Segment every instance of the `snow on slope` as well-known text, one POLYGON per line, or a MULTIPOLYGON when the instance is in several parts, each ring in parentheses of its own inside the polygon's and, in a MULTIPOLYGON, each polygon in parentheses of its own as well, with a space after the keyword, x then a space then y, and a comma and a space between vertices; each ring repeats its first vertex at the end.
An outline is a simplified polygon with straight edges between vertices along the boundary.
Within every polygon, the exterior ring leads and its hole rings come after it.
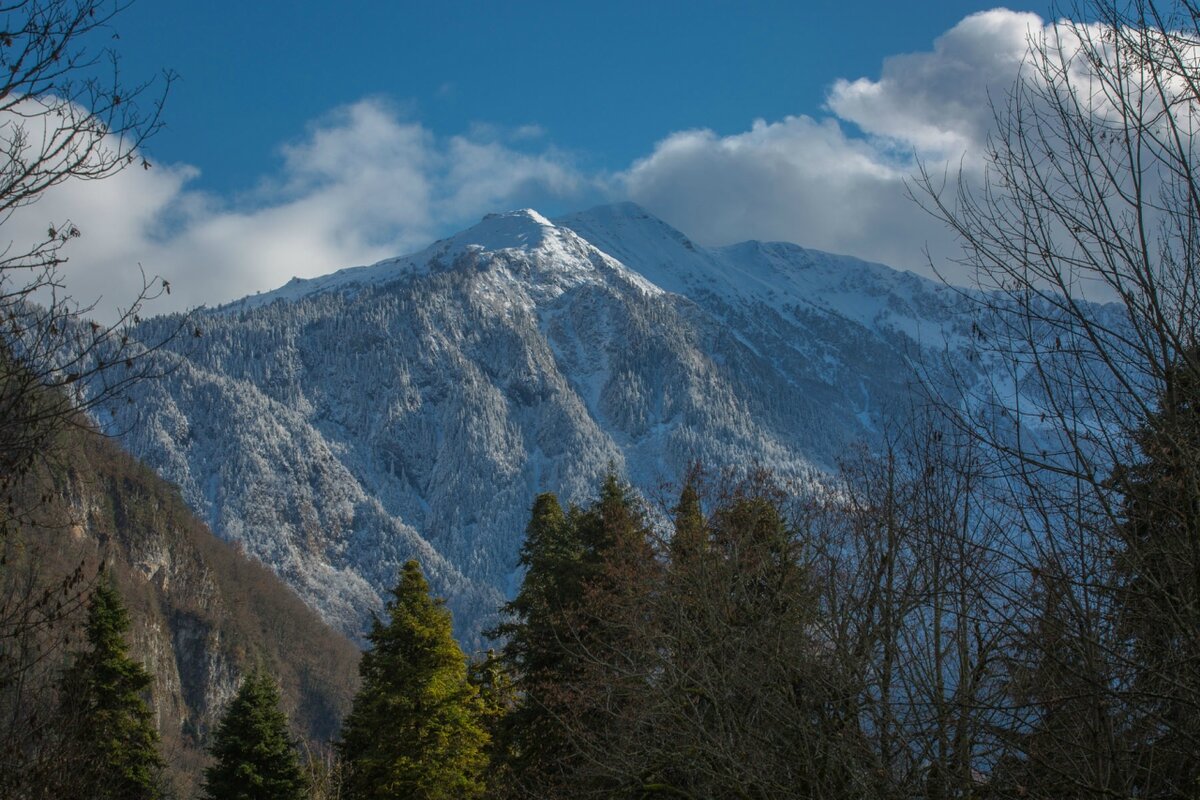
POLYGON ((800 310, 840 316, 870 329, 900 332, 926 344, 941 343, 952 330, 960 308, 954 295, 959 291, 908 272, 856 259, 807 249, 791 243, 749 241, 721 248, 703 248, 632 202, 599 207, 561 218, 557 223, 572 230, 664 289, 701 301, 711 296, 715 303, 734 306, 761 305, 785 315, 800 310))
POLYGON ((165 381, 143 384, 136 404, 152 424, 129 425, 129 405, 111 410, 129 448, 182 487, 185 497, 217 531, 271 564, 327 619, 356 635, 407 557, 421 557, 437 590, 450 597, 461 638, 472 643, 518 577, 516 561, 529 506, 538 491, 555 491, 569 501, 586 501, 610 463, 649 494, 698 459, 716 467, 761 463, 790 478, 814 479, 855 441, 873 436, 890 411, 908 407, 914 390, 909 362, 925 347, 960 348, 967 325, 954 294, 911 274, 790 245, 753 243, 705 249, 634 205, 595 208, 553 223, 531 209, 488 216, 477 225, 416 254, 301 281, 205 313, 203 338, 180 345, 180 368, 165 381))
POLYGON ((313 279, 294 278, 280 289, 241 299, 222 307, 223 311, 241 311, 268 305, 277 300, 294 301, 323 292, 351 290, 356 287, 385 285, 409 277, 476 265, 490 253, 506 252, 515 255, 514 262, 524 265, 513 276, 552 296, 573 287, 588 283, 598 283, 609 277, 631 284, 646 292, 652 293, 662 291, 615 260, 598 251, 569 229, 559 228, 532 208, 517 211, 488 214, 480 223, 452 237, 441 240, 416 254, 385 260, 373 265, 349 268, 313 279))

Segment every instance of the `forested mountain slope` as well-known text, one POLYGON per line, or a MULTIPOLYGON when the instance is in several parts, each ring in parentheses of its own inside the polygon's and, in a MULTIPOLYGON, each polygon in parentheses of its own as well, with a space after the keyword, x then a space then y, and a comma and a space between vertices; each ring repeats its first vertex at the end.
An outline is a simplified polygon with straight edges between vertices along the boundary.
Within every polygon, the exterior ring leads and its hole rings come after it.
MULTIPOLYGON (((69 430, 28 491, 39 497, 32 523, 4 541, 4 594, 12 601, 14 593, 37 594, 28 587, 56 587, 80 565, 84 593, 102 568, 113 576, 132 617, 131 652, 153 675, 153 702, 168 764, 183 788, 197 781, 210 733, 236 691, 242 675, 257 664, 278 677, 295 737, 320 746, 333 739, 354 692, 358 650, 347 638, 331 629, 266 567, 247 557, 240 546, 218 540, 184 503, 177 490, 127 454, 115 443, 87 430, 69 430)), ((82 611, 51 626, 50 633, 68 644, 78 629, 82 611)), ((29 665, 31 670, 54 669, 55 657, 29 665)), ((20 609, 22 602, 7 602, 4 609, 20 609)))
MULTIPOLYGON (((200 335, 177 342, 167 377, 140 385, 133 403, 111 408, 113 430, 123 431, 126 446, 180 488, 184 498, 216 531, 271 566, 331 623, 356 636, 407 558, 420 557, 436 590, 447 597, 469 650, 515 583, 517 554, 531 499, 543 489, 580 502, 611 464, 647 494, 698 459, 715 468, 760 463, 787 479, 814 480, 853 442, 878 436, 887 417, 915 402, 913 363, 929 348, 971 380, 984 367, 971 357, 971 320, 958 293, 909 273, 785 244, 748 243, 705 249, 633 204, 601 207, 553 222, 530 210, 490 215, 475 227, 412 255, 302 281, 195 316, 200 335)), ((147 340, 177 320, 164 317, 142 323, 147 340)))

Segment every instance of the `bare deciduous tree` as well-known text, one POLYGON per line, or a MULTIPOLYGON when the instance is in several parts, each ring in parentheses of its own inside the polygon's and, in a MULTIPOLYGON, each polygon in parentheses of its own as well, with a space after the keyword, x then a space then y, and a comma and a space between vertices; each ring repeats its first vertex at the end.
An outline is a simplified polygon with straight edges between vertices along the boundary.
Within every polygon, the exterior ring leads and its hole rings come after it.
POLYGON ((77 258, 84 269, 86 237, 71 220, 47 219, 39 237, 15 232, 18 211, 27 232, 38 200, 63 183, 104 179, 126 168, 150 168, 139 148, 160 128, 160 111, 172 76, 145 83, 128 83, 121 74, 112 21, 128 4, 123 0, 14 0, 0 5, 0 713, 0 763, 4 764, 0 795, 31 797, 53 785, 47 779, 61 763, 62 715, 54 707, 54 677, 71 616, 77 612, 88 583, 82 572, 55 576, 36 556, 46 544, 36 541, 39 527, 61 523, 50 494, 55 490, 44 467, 54 463, 60 433, 73 426, 88 427, 87 412, 120 394, 129 384, 150 374, 148 354, 157 347, 134 340, 131 329, 143 304, 168 288, 165 282, 148 279, 110 323, 88 320, 92 307, 74 301, 64 282, 68 254, 77 258))
POLYGON ((1195 678, 1200 577, 1200 450, 1191 418, 1200 381, 1200 179, 1200 7, 1190 0, 1098 0, 1077 4, 1063 20, 1032 34, 1021 77, 1009 95, 999 102, 982 185, 963 180, 953 193, 926 171, 915 185, 918 200, 957 231, 963 246, 960 263, 971 270, 981 291, 965 294, 975 304, 977 349, 1000 373, 988 382, 963 373, 960 396, 943 405, 948 417, 995 456, 988 476, 1011 520, 1005 557, 1011 626, 1019 644, 1012 652, 1013 752, 1002 762, 1023 764, 1011 774, 1042 775, 1042 787, 1012 784, 1014 793, 1072 792, 1078 796, 1170 796, 1195 790, 1200 742, 1200 689, 1195 678), (1145 641, 1158 641, 1161 651, 1152 657, 1145 641))
POLYGON ((171 75, 155 83, 127 83, 122 77, 118 55, 109 47, 116 36, 111 22, 127 4, 122 0, 17 0, 0 6, 0 531, 21 517, 14 491, 63 426, 83 423, 81 413, 120 393, 130 382, 145 376, 145 345, 132 339, 130 330, 144 302, 169 288, 164 281, 144 280, 142 291, 128 299, 114 322, 100 323, 84 319, 92 308, 74 301, 64 283, 64 268, 69 252, 78 253, 81 231, 71 220, 46 220, 45 235, 28 240, 11 232, 13 214, 36 203, 52 188, 66 182, 104 179, 127 167, 150 168, 138 148, 160 128, 160 111, 171 75))

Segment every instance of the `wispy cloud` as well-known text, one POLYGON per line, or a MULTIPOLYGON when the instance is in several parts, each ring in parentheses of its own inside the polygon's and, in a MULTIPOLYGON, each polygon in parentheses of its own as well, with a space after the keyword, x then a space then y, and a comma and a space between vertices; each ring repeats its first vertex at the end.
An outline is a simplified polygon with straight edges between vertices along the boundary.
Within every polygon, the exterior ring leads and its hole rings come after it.
POLYGON ((468 135, 439 137, 418 123, 403 120, 386 102, 369 99, 341 108, 312 123, 302 139, 281 147, 282 164, 277 174, 263 178, 254 190, 233 201, 190 189, 198 170, 186 165, 157 166, 149 170, 131 168, 105 181, 66 183, 7 223, 5 233, 18 241, 45 230, 49 221, 73 220, 85 234, 74 246, 65 272, 72 294, 86 302, 101 296, 100 313, 132 297, 142 278, 137 266, 170 280, 174 294, 155 303, 153 310, 161 312, 203 304, 215 304, 280 285, 294 276, 311 277, 346 266, 369 263, 422 246, 452 225, 468 223, 487 212, 535 197, 564 195, 579 190, 584 181, 565 154, 547 145, 538 150, 517 149, 512 142, 529 134, 520 128, 505 137, 468 135))

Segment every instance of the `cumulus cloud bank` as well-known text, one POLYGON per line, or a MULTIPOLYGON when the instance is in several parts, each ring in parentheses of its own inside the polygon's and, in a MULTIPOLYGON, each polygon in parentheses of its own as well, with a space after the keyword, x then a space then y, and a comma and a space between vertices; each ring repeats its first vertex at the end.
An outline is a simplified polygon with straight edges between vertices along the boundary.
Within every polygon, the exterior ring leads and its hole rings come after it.
POLYGON ((645 156, 615 175, 584 174, 533 125, 506 131, 482 124, 459 136, 441 137, 378 100, 363 100, 315 121, 301 139, 282 148, 281 169, 246 195, 230 201, 189 189, 197 170, 182 164, 130 169, 106 181, 62 186, 8 225, 8 231, 45 231, 46 220, 73 220, 85 233, 70 252, 69 286, 80 299, 104 295, 106 305, 129 297, 141 281, 136 265, 170 280, 176 292, 155 311, 222 302, 283 284, 293 276, 307 277, 408 252, 487 213, 551 197, 568 201, 602 192, 615 199, 633 199, 705 244, 724 244, 751 238, 787 241, 919 270, 925 265, 924 247, 944 256, 956 251, 947 229, 908 199, 906 187, 919 159, 937 172, 977 171, 992 118, 988 99, 1002 99, 1015 80, 1031 36, 1046 29, 1038 16, 996 10, 969 16, 936 40, 931 51, 893 56, 883 61, 880 77, 836 80, 821 115, 755 121, 749 130, 728 137, 697 129, 669 134, 645 156))
POLYGON ((828 94, 824 119, 795 115, 776 122, 756 121, 748 132, 722 137, 704 129, 671 134, 621 176, 628 196, 704 243, 719 244, 749 238, 784 240, 918 270, 925 268, 924 248, 945 255, 955 249, 948 231, 910 199, 906 187, 921 160, 936 174, 956 175, 961 164, 968 175, 981 169, 984 144, 993 120, 989 99, 1001 100, 1015 82, 1031 36, 1045 28, 1040 17, 1000 9, 971 15, 936 40, 932 51, 894 56, 884 61, 879 79, 836 80, 828 94))

